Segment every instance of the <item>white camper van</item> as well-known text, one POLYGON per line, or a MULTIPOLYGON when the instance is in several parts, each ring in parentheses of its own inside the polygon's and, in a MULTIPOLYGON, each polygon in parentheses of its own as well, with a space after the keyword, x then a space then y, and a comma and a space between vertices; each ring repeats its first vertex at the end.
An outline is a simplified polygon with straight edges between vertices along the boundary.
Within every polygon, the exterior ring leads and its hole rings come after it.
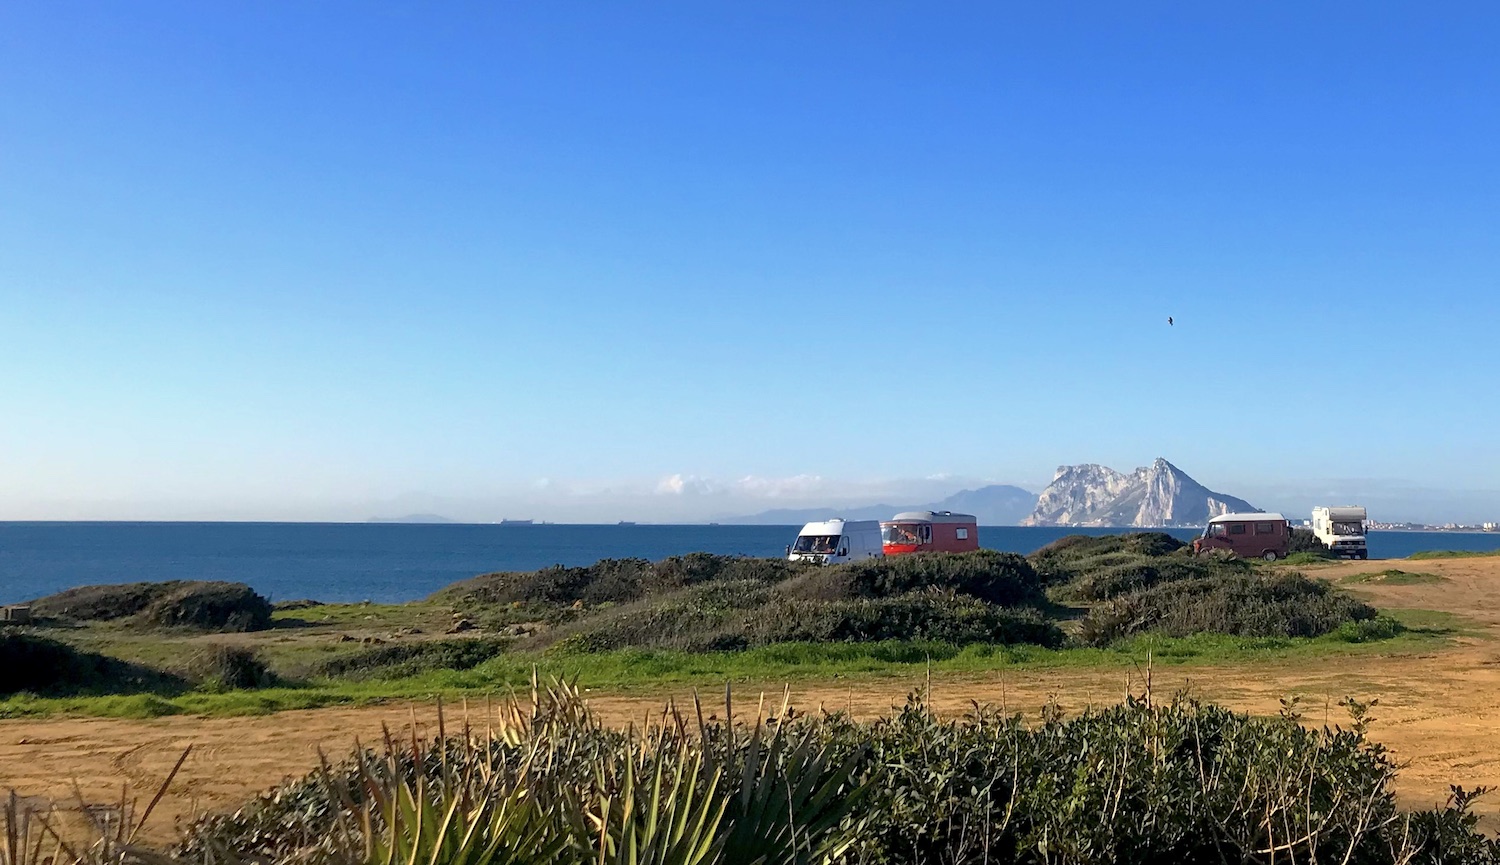
POLYGON ((788 558, 793 561, 810 561, 826 564, 834 564, 882 556, 883 550, 879 521, 831 519, 826 521, 810 522, 804 526, 793 545, 787 549, 788 558))
POLYGON ((1316 507, 1312 513, 1312 529, 1317 538, 1336 556, 1367 559, 1368 555, 1365 524, 1367 517, 1366 509, 1361 506, 1344 506, 1340 507, 1316 507))

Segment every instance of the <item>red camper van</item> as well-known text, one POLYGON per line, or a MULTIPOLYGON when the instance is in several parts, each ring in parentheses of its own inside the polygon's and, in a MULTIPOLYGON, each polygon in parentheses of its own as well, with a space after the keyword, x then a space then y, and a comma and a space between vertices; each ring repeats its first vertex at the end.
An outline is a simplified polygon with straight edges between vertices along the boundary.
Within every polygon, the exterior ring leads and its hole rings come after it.
POLYGON ((1288 521, 1279 513, 1242 513, 1222 515, 1211 519, 1205 529, 1203 535, 1193 541, 1194 554, 1202 554, 1215 550, 1226 550, 1245 558, 1256 557, 1271 561, 1286 557, 1290 543, 1291 531, 1288 521))
POLYGON ((974 516, 949 512, 920 511, 900 513, 888 521, 880 522, 884 555, 931 552, 965 552, 979 549, 978 527, 974 516))

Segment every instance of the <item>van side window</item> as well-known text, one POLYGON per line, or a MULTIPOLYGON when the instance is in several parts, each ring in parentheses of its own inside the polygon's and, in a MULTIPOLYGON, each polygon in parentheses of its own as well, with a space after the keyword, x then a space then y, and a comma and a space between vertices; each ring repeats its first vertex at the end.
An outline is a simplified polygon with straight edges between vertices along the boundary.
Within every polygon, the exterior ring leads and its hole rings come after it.
POLYGON ((932 539, 932 527, 929 525, 923 525, 921 528, 921 543, 931 543, 932 539))
POLYGON ((968 537, 968 528, 956 528, 956 539, 961 540, 966 540, 968 537))
POLYGON ((1274 525, 1269 522, 1261 522, 1256 524, 1256 534, 1270 534, 1274 533, 1274 525))
POLYGON ((1229 533, 1232 535, 1240 535, 1248 533, 1246 524, 1240 523, 1235 523, 1229 525, 1229 533))

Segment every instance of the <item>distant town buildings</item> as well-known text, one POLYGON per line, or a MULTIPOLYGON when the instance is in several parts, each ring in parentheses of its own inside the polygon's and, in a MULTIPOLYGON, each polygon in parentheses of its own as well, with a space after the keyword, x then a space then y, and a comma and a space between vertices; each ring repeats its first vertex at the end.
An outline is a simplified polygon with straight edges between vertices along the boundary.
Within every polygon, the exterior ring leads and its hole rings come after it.
POLYGON ((1450 523, 1438 525, 1433 525, 1417 523, 1388 523, 1369 521, 1366 526, 1372 530, 1405 531, 1418 531, 1433 532, 1438 531, 1461 532, 1500 532, 1500 523, 1494 522, 1487 522, 1475 524, 1468 524, 1450 523))

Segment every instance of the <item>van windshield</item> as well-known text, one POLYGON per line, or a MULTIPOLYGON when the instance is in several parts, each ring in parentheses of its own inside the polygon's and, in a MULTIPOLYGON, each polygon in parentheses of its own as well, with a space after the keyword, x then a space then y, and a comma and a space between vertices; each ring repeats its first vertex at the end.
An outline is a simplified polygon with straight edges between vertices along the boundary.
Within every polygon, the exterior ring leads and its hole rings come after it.
POLYGON ((821 536, 799 535, 793 547, 794 552, 803 553, 832 554, 836 552, 839 539, 839 536, 821 536))
POLYGON ((1332 534, 1340 536, 1358 536, 1364 533, 1362 523, 1358 522, 1334 522, 1332 525, 1332 534))
POLYGON ((1210 523, 1205 529, 1202 537, 1206 538, 1215 537, 1224 537, 1227 533, 1227 528, 1225 523, 1210 523))
POLYGON ((897 524, 882 526, 881 531, 883 544, 898 545, 916 545, 924 542, 924 538, 929 541, 931 532, 930 526, 919 524, 897 524))

